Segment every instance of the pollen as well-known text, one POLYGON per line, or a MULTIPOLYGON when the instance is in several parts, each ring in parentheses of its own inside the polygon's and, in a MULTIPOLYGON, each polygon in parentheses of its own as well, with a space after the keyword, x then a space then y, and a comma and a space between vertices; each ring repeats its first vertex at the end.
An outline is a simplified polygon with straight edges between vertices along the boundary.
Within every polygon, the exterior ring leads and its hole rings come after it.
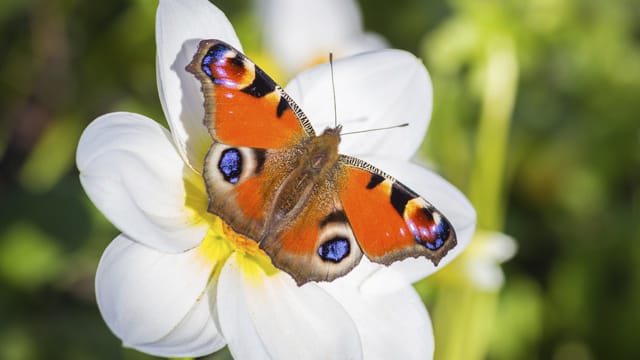
POLYGON ((278 271, 272 263, 270 258, 263 250, 259 248, 259 244, 255 241, 235 232, 227 224, 223 224, 223 229, 227 240, 233 245, 237 255, 238 263, 246 277, 250 279, 258 279, 265 274, 268 276, 274 275, 278 271))

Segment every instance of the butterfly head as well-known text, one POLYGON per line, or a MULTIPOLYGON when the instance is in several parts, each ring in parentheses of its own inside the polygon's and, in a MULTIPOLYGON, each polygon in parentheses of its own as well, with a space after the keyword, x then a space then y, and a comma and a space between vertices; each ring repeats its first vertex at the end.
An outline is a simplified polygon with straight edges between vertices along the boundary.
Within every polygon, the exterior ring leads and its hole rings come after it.
POLYGON ((341 131, 342 131, 342 125, 337 125, 337 126, 333 128, 329 127, 326 128, 323 133, 322 136, 326 135, 329 136, 334 135, 332 136, 337 136, 338 138, 339 139, 341 131))
POLYGON ((327 127, 323 132, 323 133, 315 138, 315 141, 325 143, 327 146, 327 150, 332 147, 336 152, 341 139, 342 125, 338 125, 335 127, 327 127))
POLYGON ((338 159, 338 148, 340 141, 340 133, 342 128, 340 125, 334 128, 327 128, 321 135, 311 138, 306 147, 306 153, 308 154, 310 162, 308 166, 310 170, 329 170, 338 159))

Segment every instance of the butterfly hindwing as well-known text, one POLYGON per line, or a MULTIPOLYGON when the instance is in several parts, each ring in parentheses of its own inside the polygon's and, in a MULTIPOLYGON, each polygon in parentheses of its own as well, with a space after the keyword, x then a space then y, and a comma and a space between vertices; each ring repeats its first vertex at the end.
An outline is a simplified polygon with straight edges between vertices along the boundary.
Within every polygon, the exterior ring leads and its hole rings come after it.
POLYGON ((201 82, 205 100, 205 115, 204 122, 214 140, 234 146, 245 146, 268 149, 278 149, 289 146, 303 137, 315 135, 312 127, 306 117, 298 107, 276 83, 258 67, 241 53, 231 46, 218 40, 204 40, 199 43, 198 50, 191 63, 187 66, 187 70, 194 74, 201 82))
POLYGON ((263 234, 268 215, 272 210, 273 203, 277 195, 276 189, 280 187, 286 175, 294 170, 296 164, 292 161, 298 154, 297 148, 274 150, 249 147, 240 147, 214 142, 208 152, 205 161, 203 174, 209 199, 208 211, 220 217, 236 231, 250 238, 256 240, 263 234))
POLYGON ((404 185, 378 169, 363 161, 352 157, 341 155, 340 162, 344 167, 345 177, 339 190, 340 201, 363 253, 372 261, 388 265, 395 261, 411 257, 425 256, 436 265, 456 244, 456 236, 452 225, 444 216, 428 202, 404 185))
POLYGON ((362 252, 357 243, 353 232, 340 203, 335 186, 335 182, 325 181, 316 185, 303 212, 287 226, 280 231, 273 232, 260 242, 260 247, 272 258, 274 265, 290 274, 300 286, 309 281, 330 281, 347 273, 358 264, 362 256, 362 252))

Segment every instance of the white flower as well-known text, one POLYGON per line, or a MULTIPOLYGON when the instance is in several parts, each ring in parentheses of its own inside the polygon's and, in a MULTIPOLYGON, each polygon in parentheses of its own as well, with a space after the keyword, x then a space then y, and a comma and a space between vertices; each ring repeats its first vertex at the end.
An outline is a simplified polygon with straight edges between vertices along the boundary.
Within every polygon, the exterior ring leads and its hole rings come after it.
MULTIPOLYGON (((202 123, 204 111, 200 84, 185 69, 201 39, 217 38, 241 49, 233 29, 224 14, 204 0, 161 1, 157 13, 157 72, 160 97, 171 132, 141 114, 113 113, 97 118, 83 133, 76 153, 82 186, 100 211, 122 232, 105 250, 96 274, 96 293, 99 308, 109 328, 129 347, 160 356, 203 356, 228 345, 234 357, 243 359, 378 358, 431 358, 433 351, 433 337, 428 313, 410 283, 436 270, 426 259, 412 259, 385 267, 363 260, 351 273, 330 283, 309 283, 299 288, 289 275, 274 268, 254 241, 232 234, 219 219, 206 212, 208 202, 201 173, 204 155, 212 141, 202 123)), ((459 245, 441 262, 442 266, 460 253, 469 242, 475 223, 475 213, 465 197, 437 175, 407 161, 417 149, 428 125, 431 103, 429 78, 421 62, 406 52, 390 50, 335 62, 339 119, 345 119, 345 130, 378 127, 399 121, 412 123, 409 128, 344 137, 341 152, 362 157, 391 173, 433 202, 451 221, 458 234, 459 245)), ((330 123, 333 115, 326 66, 303 73, 286 88, 315 124, 330 123)))
POLYGON ((516 254, 517 248, 517 243, 513 238, 503 233, 491 231, 479 231, 475 234, 473 243, 460 258, 463 262, 464 270, 467 276, 476 288, 487 291, 497 291, 503 286, 505 278, 504 273, 500 265, 510 259, 516 254))
POLYGON ((275 57, 279 64, 289 71, 296 72, 315 64, 327 62, 329 52, 333 52, 336 58, 379 49, 387 47, 387 43, 379 34, 364 32, 360 10, 356 1, 352 0, 255 0, 259 7, 258 12, 262 27, 262 37, 264 44, 270 51, 271 55, 275 57))

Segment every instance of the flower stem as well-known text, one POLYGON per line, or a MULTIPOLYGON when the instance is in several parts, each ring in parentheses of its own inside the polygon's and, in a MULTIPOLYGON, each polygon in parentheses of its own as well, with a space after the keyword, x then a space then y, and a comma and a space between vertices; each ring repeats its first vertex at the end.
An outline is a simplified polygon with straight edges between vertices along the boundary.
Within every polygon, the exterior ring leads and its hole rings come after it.
POLYGON ((476 208, 478 215, 478 227, 488 230, 502 230, 504 223, 504 174, 507 152, 508 134, 517 90, 518 66, 513 41, 506 37, 497 37, 489 41, 487 48, 487 57, 485 85, 483 91, 482 107, 477 137, 474 166, 472 170, 469 193, 470 199, 476 208))
MULTIPOLYGON (((504 183, 508 136, 516 96, 519 70, 514 42, 508 36, 496 35, 487 41, 486 52, 486 61, 484 68, 485 79, 482 98, 482 105, 477 136, 475 158, 472 170, 468 194, 477 211, 479 229, 502 231, 504 224, 504 183)), ((442 287, 439 291, 434 316, 434 322, 436 341, 436 359, 443 360, 468 359, 486 359, 495 320, 495 313, 498 296, 498 290, 481 289, 469 281, 442 287)), ((459 271, 467 271, 463 262, 458 259, 451 264, 459 271)))

